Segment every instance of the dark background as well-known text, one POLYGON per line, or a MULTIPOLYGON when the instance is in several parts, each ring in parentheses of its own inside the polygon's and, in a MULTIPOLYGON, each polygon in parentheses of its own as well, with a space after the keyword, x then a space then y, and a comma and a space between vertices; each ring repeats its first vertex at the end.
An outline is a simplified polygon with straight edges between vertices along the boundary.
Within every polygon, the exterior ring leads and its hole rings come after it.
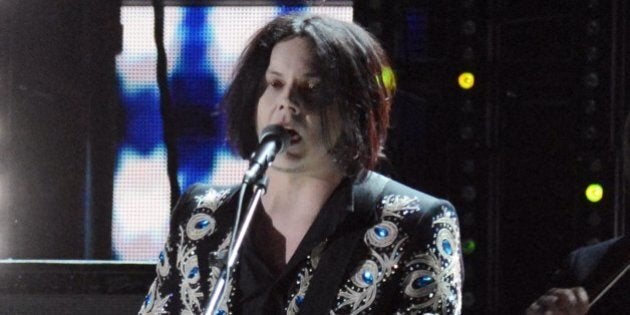
MULTIPOLYGON (((379 37, 391 55, 399 81, 392 128, 387 148, 392 176, 413 187, 451 200, 459 212, 465 253, 465 314, 519 314, 536 296, 545 291, 548 279, 563 257, 574 248, 626 233, 629 221, 626 212, 625 184, 621 176, 621 129, 629 106, 627 91, 630 8, 623 0, 537 1, 489 1, 462 0, 456 1, 355 1, 355 19, 379 37), (583 192, 590 181, 604 184, 604 200, 594 205, 585 200, 583 192), (457 75, 464 70, 476 74, 476 85, 468 91, 457 86, 457 75)), ((120 130, 114 58, 121 46, 119 19, 120 2, 88 0, 27 1, 0 0, 0 251, 0 258, 45 259, 110 259, 111 199, 114 156, 120 130)), ((105 269, 97 267, 77 269, 80 275, 105 269)))

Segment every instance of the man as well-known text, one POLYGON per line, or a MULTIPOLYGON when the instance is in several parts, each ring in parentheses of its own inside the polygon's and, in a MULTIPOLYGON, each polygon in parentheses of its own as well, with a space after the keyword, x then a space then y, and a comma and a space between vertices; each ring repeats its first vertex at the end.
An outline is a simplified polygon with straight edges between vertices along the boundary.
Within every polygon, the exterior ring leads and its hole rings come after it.
MULTIPOLYGON (((243 158, 248 158, 258 145, 258 139, 269 126, 279 126, 290 134, 288 149, 276 157, 266 174, 269 183, 241 249, 238 261, 216 314, 364 314, 425 313, 460 314, 463 269, 457 214, 450 203, 427 195, 373 172, 385 142, 394 87, 393 76, 384 51, 372 36, 357 25, 314 15, 289 15, 276 18, 258 32, 244 51, 224 100, 227 112, 228 136, 243 158)), ((250 194, 250 187, 214 187, 196 184, 181 198, 172 215, 169 238, 157 266, 157 276, 141 309, 140 314, 204 314, 210 294, 214 291, 227 250, 235 216, 237 193, 250 194)))

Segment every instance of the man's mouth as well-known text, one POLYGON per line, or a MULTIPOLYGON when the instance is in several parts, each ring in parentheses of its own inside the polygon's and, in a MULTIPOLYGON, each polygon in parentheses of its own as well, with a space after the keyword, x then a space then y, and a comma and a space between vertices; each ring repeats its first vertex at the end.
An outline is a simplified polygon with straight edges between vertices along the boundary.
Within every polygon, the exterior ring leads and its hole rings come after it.
POLYGON ((288 129, 288 131, 290 135, 290 144, 292 145, 298 143, 300 140, 301 142, 301 136, 295 131, 291 129, 288 129))

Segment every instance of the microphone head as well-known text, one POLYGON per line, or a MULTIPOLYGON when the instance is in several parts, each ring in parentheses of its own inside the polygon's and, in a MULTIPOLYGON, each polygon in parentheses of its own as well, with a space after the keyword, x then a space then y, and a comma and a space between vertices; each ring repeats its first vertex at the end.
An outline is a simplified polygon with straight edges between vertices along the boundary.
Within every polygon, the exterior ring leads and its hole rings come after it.
POLYGON ((291 134, 285 129, 281 126, 276 124, 272 124, 265 127, 261 132, 259 139, 259 143, 262 143, 266 141, 275 141, 280 147, 279 153, 286 151, 290 143, 291 134))

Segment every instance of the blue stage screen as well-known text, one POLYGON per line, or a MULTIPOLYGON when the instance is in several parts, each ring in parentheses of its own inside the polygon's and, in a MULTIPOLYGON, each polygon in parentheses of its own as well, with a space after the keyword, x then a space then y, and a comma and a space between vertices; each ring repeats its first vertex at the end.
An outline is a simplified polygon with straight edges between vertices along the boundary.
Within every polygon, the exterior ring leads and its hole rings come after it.
MULTIPOLYGON (((233 66, 246 42, 256 30, 277 15, 296 10, 303 10, 331 16, 348 21, 352 21, 352 5, 328 5, 324 2, 317 6, 290 6, 272 5, 250 6, 166 6, 164 21, 164 43, 168 60, 168 79, 171 96, 178 123, 176 127, 180 136, 177 141, 179 160, 178 182, 183 189, 196 182, 225 185, 239 183, 247 163, 231 153, 225 140, 224 119, 218 112, 218 104, 229 82, 233 66)), ((118 147, 114 178, 112 226, 112 242, 114 258, 121 260, 155 260, 162 248, 168 232, 170 192, 166 166, 166 153, 156 74, 157 53, 153 36, 153 8, 149 6, 134 6, 126 5, 121 8, 121 22, 123 26, 123 51, 116 59, 121 101, 126 125, 124 135, 118 147)))

